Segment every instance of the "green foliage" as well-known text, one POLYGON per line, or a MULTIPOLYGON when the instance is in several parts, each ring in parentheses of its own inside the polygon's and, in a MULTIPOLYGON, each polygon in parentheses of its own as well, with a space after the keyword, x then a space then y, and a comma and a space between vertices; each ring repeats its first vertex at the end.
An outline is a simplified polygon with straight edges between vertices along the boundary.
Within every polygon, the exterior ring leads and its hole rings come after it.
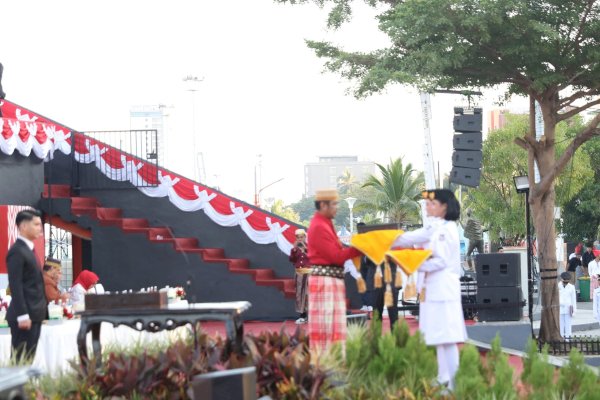
POLYGON ((500 337, 497 335, 492 344, 492 348, 486 357, 486 365, 485 369, 487 382, 491 384, 491 392, 496 399, 510 400, 518 398, 513 377, 513 370, 508 361, 508 357, 501 349, 500 337))
MULTIPOLYGON (((516 192, 513 180, 513 176, 527 175, 527 153, 514 143, 515 138, 522 136, 528 128, 528 117, 524 115, 505 114, 506 122, 505 127, 489 133, 483 145, 483 168, 480 188, 470 189, 462 199, 466 208, 471 208, 476 216, 489 229, 492 240, 500 238, 511 238, 525 234, 525 196, 516 192)), ((589 172, 590 168, 590 158, 588 154, 579 150, 569 166, 556 180, 557 206, 565 205, 583 188, 591 184, 592 177, 589 172)), ((573 118, 572 120, 558 124, 556 131, 557 142, 556 151, 559 155, 565 151, 566 143, 582 126, 581 118, 573 118)), ((562 218, 570 218, 566 208, 562 218)))
POLYGON ((408 325, 401 319, 393 331, 382 336, 381 331, 381 324, 371 323, 368 328, 362 327, 353 328, 347 339, 345 363, 340 359, 335 365, 342 370, 334 377, 343 380, 347 383, 327 393, 334 398, 371 399, 418 398, 432 398, 439 395, 440 387, 433 385, 437 372, 437 364, 434 350, 426 346, 420 332, 410 336, 408 325))
POLYGON ((555 367, 548 362, 548 354, 546 346, 540 355, 537 350, 537 344, 531 339, 528 344, 527 357, 524 361, 524 367, 521 379, 523 383, 527 385, 529 392, 527 398, 531 400, 546 400, 556 397, 556 388, 554 382, 555 367))
POLYGON ((363 185, 364 188, 370 187, 374 189, 377 195, 372 199, 366 200, 363 209, 368 209, 384 213, 390 222, 403 223, 413 223, 419 221, 420 210, 418 201, 421 197, 421 193, 424 188, 424 182, 422 174, 417 174, 410 163, 403 165, 402 157, 395 160, 391 160, 387 166, 376 164, 381 174, 381 178, 372 175, 368 177, 363 185))
POLYGON ((572 349, 569 355, 569 363, 561 368, 558 383, 558 390, 564 399, 569 400, 577 398, 582 399, 600 399, 600 394, 598 391, 598 377, 585 363, 583 355, 576 349, 572 349))
POLYGON ((286 206, 282 200, 278 198, 273 204, 270 210, 273 214, 277 215, 292 222, 298 223, 300 222, 300 218, 297 212, 290 206, 286 206))
POLYGON ((459 368, 455 378, 455 393, 458 398, 465 399, 481 399, 488 391, 488 386, 483 374, 483 367, 481 364, 481 357, 477 348, 471 345, 465 345, 461 350, 459 368))
POLYGON ((598 237, 598 229, 600 225, 600 207, 598 207, 598 198, 600 198, 600 161, 600 141, 596 138, 587 142, 575 156, 576 159, 585 153, 590 160, 590 164, 586 174, 591 180, 581 187, 575 194, 572 199, 565 204, 562 211, 562 220, 560 224, 561 231, 565 234, 565 240, 574 242, 594 240, 598 237))

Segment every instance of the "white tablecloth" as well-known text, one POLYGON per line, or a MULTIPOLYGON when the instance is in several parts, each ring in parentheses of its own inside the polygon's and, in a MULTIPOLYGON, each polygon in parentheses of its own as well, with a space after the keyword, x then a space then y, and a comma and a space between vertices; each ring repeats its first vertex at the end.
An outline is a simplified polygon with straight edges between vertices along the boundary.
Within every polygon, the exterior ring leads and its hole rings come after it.
MULTIPOLYGON (((77 320, 51 321, 42 325, 41 333, 33 366, 45 373, 57 373, 70 368, 69 360, 78 360, 77 337, 81 321, 77 320)), ((118 348, 129 348, 133 346, 141 346, 148 347, 148 343, 164 343, 168 341, 173 341, 180 337, 184 337, 190 333, 190 327, 181 327, 171 331, 163 331, 155 333, 139 332, 126 326, 121 326, 114 328, 110 323, 102 323, 101 332, 101 341, 103 352, 118 348)), ((0 328, 0 366, 7 366, 10 361, 11 349, 11 336, 9 328, 0 328)), ((92 355, 91 342, 91 334, 88 334, 87 340, 88 346, 88 354, 92 355)))

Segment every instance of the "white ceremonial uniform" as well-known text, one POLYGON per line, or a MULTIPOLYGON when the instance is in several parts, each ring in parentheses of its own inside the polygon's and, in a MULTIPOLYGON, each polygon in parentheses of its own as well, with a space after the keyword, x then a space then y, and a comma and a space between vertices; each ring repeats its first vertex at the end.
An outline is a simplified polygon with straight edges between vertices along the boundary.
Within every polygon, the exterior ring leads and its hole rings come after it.
POLYGON ((456 223, 439 218, 431 218, 431 225, 401 235, 394 243, 393 247, 410 248, 414 246, 432 250, 432 256, 422 264, 418 271, 418 279, 417 288, 420 293, 425 289, 425 299, 420 303, 419 316, 419 329, 424 335, 426 345, 434 345, 458 343, 464 342, 467 338, 461 301, 461 295, 460 278, 461 272, 459 235, 456 223))
POLYGON ((572 335, 571 322, 571 318, 575 314, 577 307, 575 286, 569 283, 565 287, 562 283, 558 283, 559 293, 560 315, 560 332, 563 337, 572 335), (573 311, 571 312, 571 306, 573 311))

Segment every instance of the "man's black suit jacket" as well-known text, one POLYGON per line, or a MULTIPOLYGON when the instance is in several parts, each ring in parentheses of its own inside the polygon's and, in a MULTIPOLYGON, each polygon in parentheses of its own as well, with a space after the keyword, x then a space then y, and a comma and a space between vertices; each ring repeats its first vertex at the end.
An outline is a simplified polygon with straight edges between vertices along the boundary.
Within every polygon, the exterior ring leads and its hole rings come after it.
POLYGON ((9 323, 15 323, 18 316, 29 314, 29 318, 34 322, 41 322, 46 318, 47 307, 43 277, 41 269, 34 254, 23 240, 18 239, 9 250, 6 259, 9 283, 12 299, 7 312, 6 318, 9 323))

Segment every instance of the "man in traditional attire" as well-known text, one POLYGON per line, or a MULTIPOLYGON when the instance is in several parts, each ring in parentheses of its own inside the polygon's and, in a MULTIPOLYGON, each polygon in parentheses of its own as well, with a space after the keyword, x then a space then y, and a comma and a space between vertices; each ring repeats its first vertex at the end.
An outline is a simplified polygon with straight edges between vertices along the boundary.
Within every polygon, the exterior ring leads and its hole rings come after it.
POLYGON ((47 258, 43 267, 44 274, 43 275, 47 303, 55 302, 58 304, 62 301, 67 301, 69 297, 68 293, 62 293, 59 287, 59 285, 62 273, 61 264, 60 260, 49 258, 47 258))
POLYGON ((308 323, 309 341, 311 349, 321 351, 325 349, 331 344, 346 339, 346 299, 344 277, 344 265, 345 261, 361 255, 359 251, 353 248, 344 248, 336 234, 332 221, 338 211, 339 196, 336 190, 317 190, 315 198, 316 211, 310 223, 308 231, 308 256, 313 268, 309 280, 309 292, 308 323))
POLYGON ((304 229, 298 229, 295 231, 296 241, 289 257, 289 261, 293 263, 296 271, 295 277, 296 289, 296 298, 295 305, 296 311, 300 314, 298 319, 296 320, 296 324, 303 324, 307 322, 308 298, 308 271, 310 264, 307 252, 306 237, 306 233, 304 229))

